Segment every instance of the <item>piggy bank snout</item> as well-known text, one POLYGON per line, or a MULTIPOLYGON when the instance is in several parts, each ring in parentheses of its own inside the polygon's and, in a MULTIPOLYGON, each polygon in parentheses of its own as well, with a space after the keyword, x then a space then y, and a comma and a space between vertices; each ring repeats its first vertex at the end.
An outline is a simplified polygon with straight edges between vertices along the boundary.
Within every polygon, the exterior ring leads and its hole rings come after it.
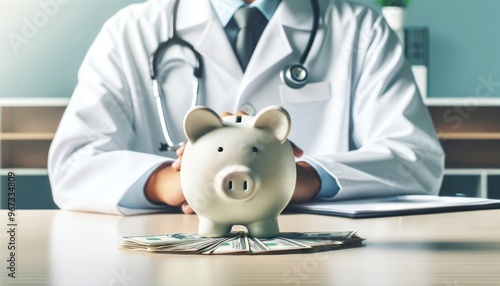
POLYGON ((256 190, 255 185, 255 177, 251 169, 245 166, 239 165, 232 165, 234 166, 229 166, 223 169, 218 173, 216 181, 216 188, 220 191, 221 195, 230 199, 239 200, 244 200, 248 199, 254 195, 256 190))

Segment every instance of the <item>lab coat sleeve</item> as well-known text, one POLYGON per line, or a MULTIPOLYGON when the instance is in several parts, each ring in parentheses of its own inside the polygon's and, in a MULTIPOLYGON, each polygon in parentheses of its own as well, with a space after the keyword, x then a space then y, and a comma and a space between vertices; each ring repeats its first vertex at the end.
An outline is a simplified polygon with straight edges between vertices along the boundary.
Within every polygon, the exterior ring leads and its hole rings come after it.
POLYGON ((61 209, 126 215, 164 210, 172 207, 150 203, 144 196, 144 183, 151 172, 158 166, 173 159, 147 153, 132 151, 135 133, 134 126, 134 105, 124 72, 125 68, 118 50, 120 45, 115 37, 120 34, 116 25, 110 25, 109 21, 104 26, 86 55, 79 72, 78 84, 64 114, 49 151, 48 168, 54 201, 61 209))
POLYGON ((309 161, 321 166, 334 177, 340 189, 335 195, 322 200, 336 200, 411 194, 437 194, 442 180, 444 168, 444 154, 435 134, 434 128, 426 107, 423 103, 417 88, 409 65, 404 56, 403 49, 396 35, 389 27, 380 15, 367 31, 365 24, 360 24, 363 33, 371 35, 369 45, 359 47, 355 54, 353 83, 351 89, 351 123, 350 134, 352 147, 350 151, 322 156, 304 157, 303 161, 309 161))

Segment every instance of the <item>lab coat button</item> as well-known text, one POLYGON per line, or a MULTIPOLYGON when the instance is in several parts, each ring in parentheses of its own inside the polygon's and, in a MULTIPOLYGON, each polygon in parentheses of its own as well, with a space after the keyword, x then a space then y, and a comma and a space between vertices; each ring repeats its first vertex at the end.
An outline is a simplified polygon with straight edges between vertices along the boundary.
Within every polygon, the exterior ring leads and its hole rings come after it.
POLYGON ((254 115, 255 113, 255 109, 250 103, 246 103, 242 105, 240 109, 242 111, 249 115, 254 115))

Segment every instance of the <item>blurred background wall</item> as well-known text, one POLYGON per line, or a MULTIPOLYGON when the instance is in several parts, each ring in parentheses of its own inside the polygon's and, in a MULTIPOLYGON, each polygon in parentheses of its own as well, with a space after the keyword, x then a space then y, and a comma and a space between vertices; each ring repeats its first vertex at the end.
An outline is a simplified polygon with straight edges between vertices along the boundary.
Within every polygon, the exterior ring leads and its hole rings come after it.
MULTIPOLYGON (((475 90, 480 81, 480 77, 487 78, 491 75, 498 85, 495 91, 490 93, 492 97, 500 97, 500 33, 498 27, 500 27, 500 0, 413 0, 406 10, 405 26, 428 26, 430 31, 429 97, 469 97, 475 95, 475 90)), ((379 10, 379 6, 375 4, 374 0, 355 0, 379 10)))
POLYGON ((0 0, 0 97, 70 97, 77 82, 76 75, 79 67, 87 50, 104 22, 121 8, 129 4, 143 1, 137 0, 0 0))

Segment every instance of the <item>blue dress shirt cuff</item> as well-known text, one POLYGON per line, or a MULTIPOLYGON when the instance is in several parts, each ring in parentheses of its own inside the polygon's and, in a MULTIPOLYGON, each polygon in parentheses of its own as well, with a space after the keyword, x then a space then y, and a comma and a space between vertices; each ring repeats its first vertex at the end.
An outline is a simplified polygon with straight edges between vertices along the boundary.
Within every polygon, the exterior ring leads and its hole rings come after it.
POLYGON ((319 176, 321 181, 321 185, 320 189, 316 195, 312 200, 320 200, 324 198, 333 198, 337 194, 340 189, 335 178, 330 175, 324 168, 315 162, 311 160, 305 161, 315 169, 319 176))

